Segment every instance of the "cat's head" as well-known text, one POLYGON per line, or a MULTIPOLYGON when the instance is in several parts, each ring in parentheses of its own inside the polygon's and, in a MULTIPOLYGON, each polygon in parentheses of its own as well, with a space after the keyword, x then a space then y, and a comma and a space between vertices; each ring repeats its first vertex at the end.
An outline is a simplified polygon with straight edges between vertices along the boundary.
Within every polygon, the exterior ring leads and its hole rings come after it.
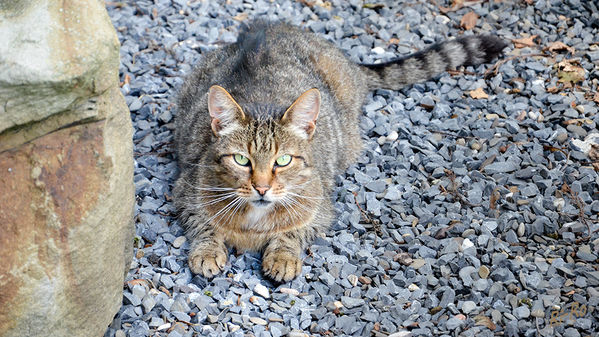
POLYGON ((225 89, 219 86, 211 86, 208 95, 208 108, 211 119, 211 128, 214 135, 212 145, 216 163, 215 177, 222 187, 229 189, 250 206, 258 209, 265 210, 277 204, 287 206, 301 198, 304 189, 312 178, 313 170, 310 143, 316 127, 316 122, 320 108, 320 92, 316 89, 311 89, 303 93, 291 106, 272 112, 270 118, 256 118, 254 114, 245 113, 243 109, 225 89))

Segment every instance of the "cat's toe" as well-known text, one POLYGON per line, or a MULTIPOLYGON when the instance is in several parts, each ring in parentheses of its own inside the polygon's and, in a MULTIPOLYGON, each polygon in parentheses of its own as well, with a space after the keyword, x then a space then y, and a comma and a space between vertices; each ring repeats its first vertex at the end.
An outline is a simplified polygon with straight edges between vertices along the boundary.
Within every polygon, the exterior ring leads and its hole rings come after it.
POLYGON ((273 280, 279 282, 288 282, 300 275, 302 266, 302 261, 297 257, 288 252, 276 252, 264 256, 262 265, 264 273, 273 280))
POLYGON ((222 272, 226 263, 227 259, 226 251, 219 249, 202 249, 190 254, 188 261, 190 269, 193 273, 203 275, 204 277, 211 278, 222 272))

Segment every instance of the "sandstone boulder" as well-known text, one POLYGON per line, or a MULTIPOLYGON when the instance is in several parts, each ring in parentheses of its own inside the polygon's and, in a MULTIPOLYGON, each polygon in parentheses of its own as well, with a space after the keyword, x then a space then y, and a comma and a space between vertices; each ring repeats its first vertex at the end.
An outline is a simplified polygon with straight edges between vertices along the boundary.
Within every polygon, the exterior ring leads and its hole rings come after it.
POLYGON ((97 0, 18 0, 8 1, 0 0, 0 257, 0 336, 102 336, 121 305, 124 275, 131 261, 133 228, 132 215, 134 199, 131 126, 128 109, 118 88, 119 43, 103 3, 97 0))

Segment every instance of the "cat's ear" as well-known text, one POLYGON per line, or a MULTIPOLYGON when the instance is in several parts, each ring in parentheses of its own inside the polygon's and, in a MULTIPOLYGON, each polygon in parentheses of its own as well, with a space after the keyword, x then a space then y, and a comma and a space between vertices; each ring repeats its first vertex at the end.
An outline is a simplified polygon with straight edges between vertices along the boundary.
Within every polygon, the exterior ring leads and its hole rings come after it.
POLYGON ((287 125, 297 134, 301 137, 310 140, 315 130, 315 125, 320 109, 321 96, 319 90, 315 88, 312 88, 301 95, 287 110, 283 116, 281 121, 286 125, 287 125))
POLYGON ((240 122, 244 120, 245 116, 241 108, 229 93, 223 88, 217 85, 214 85, 210 87, 208 95, 208 108, 211 119, 211 125, 213 133, 219 137, 230 133, 240 126, 240 122))

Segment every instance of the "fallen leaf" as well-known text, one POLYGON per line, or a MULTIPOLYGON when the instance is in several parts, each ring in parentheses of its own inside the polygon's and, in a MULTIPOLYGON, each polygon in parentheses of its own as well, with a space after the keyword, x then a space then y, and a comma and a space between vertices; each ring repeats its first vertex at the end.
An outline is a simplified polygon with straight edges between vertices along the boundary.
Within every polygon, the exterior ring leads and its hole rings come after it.
POLYGON ((384 4, 374 3, 367 3, 362 5, 363 8, 371 9, 375 9, 373 10, 384 8, 385 6, 384 4))
POLYGON ((489 205, 490 209, 495 210, 497 206, 496 204, 500 197, 501 197, 500 193, 496 187, 492 193, 490 197, 490 200, 489 205))
POLYGON ((144 286, 149 287, 149 283, 147 280, 143 279, 134 279, 126 282, 131 287, 135 286, 136 285, 140 285, 144 286))
POLYGON ((494 330, 496 329, 496 324, 489 318, 483 315, 478 315, 474 317, 475 323, 475 325, 484 326, 493 331, 494 330))
POLYGON ((249 16, 247 12, 243 12, 243 13, 238 14, 234 16, 233 17, 234 20, 241 22, 245 21, 248 17, 249 16))
POLYGON ((515 48, 519 48, 530 47, 534 46, 537 44, 533 41, 539 36, 537 35, 533 35, 531 36, 518 39, 512 39, 512 43, 514 44, 515 48))
POLYGON ((387 45, 398 44, 399 44, 400 40, 396 38, 392 38, 388 41, 387 45))
POLYGON ((439 312, 444 309, 440 306, 436 306, 438 307, 435 307, 429 310, 429 312, 432 316, 433 315, 439 312))
POLYGON ((444 14, 445 14, 452 11, 456 11, 463 7, 464 5, 464 0, 453 0, 452 3, 453 4, 449 7, 445 7, 439 6, 439 10, 444 14))
POLYGON ((559 91, 559 89, 555 86, 551 87, 550 87, 545 90, 550 93, 555 93, 559 91))
POLYGON ((558 70, 558 82, 561 83, 573 85, 574 84, 583 81, 586 73, 585 69, 577 65, 579 61, 574 59, 570 59, 559 62, 556 66, 558 70))
POLYGON ((592 124, 593 122, 592 120, 584 118, 574 119, 566 120, 562 122, 563 125, 567 125, 574 124, 581 125, 585 123, 588 124, 592 124))
POLYGON ((496 158, 496 154, 492 154, 480 165, 478 169, 479 171, 483 171, 485 167, 489 165, 494 162, 496 158))
POLYGON ((481 87, 469 92, 470 96, 475 99, 488 99, 488 96, 481 87))
POLYGON ((554 42, 553 42, 548 46, 542 49, 545 51, 549 50, 547 51, 553 52, 558 51, 567 50, 569 53, 574 54, 575 50, 573 47, 570 47, 562 42, 558 41, 554 42))
POLYGON ((477 20, 479 17, 474 11, 470 11, 463 16, 460 23, 460 27, 464 28, 465 30, 469 30, 475 27, 477 22, 477 20))

